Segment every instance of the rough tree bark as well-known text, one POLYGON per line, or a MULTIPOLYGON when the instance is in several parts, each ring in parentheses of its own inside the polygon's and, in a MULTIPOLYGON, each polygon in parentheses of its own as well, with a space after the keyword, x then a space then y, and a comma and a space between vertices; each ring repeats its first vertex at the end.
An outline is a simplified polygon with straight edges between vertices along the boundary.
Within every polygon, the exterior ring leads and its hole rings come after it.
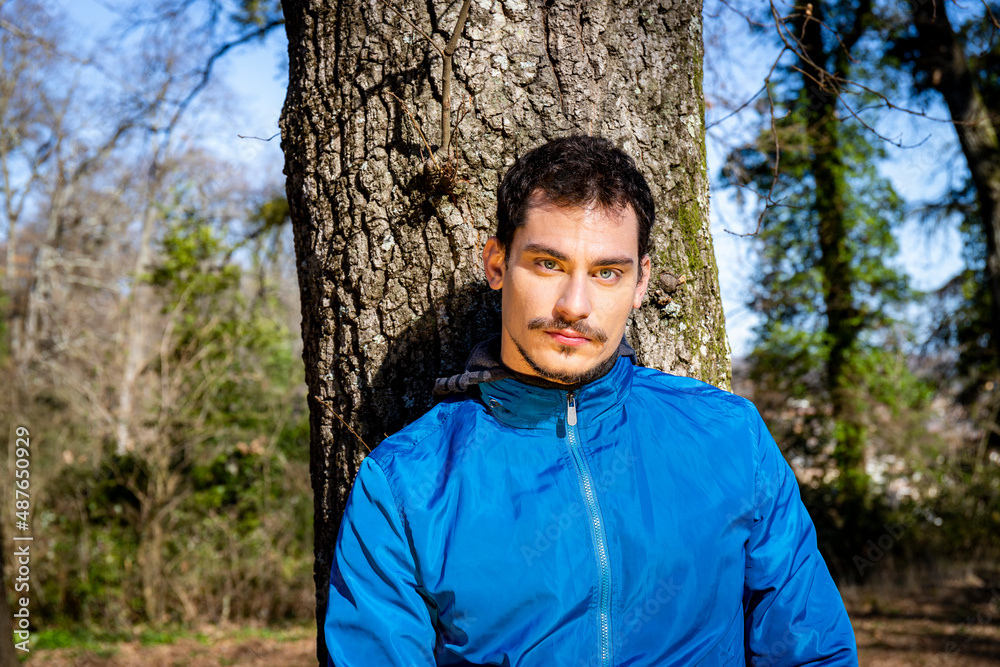
MULTIPOLYGON (((643 364, 729 386, 730 362, 709 227, 703 115, 701 2, 697 0, 578 2, 571 1, 475 0, 454 54, 451 109, 455 127, 449 155, 428 156, 440 144, 443 82, 441 52, 453 34, 462 0, 419 2, 408 0, 283 0, 290 64, 289 88, 281 121, 287 190, 294 228, 311 430, 311 470, 315 501, 315 571, 318 623, 321 631, 332 551, 344 503, 361 460, 372 446, 430 407, 433 378, 459 371, 472 344, 499 330, 498 297, 487 289, 480 266, 480 249, 493 230, 497 182, 516 157, 548 139, 574 132, 607 136, 634 157, 650 183, 658 205, 654 238, 652 291, 628 333, 643 364)), ((320 631, 318 656, 326 654, 320 631)))

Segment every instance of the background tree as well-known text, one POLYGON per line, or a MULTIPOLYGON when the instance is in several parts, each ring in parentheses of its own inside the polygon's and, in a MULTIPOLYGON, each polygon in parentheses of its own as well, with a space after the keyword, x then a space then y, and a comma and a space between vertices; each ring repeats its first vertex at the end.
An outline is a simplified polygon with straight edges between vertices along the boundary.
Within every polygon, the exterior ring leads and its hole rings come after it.
POLYGON ((965 242, 966 268, 938 291, 938 325, 928 347, 936 362, 937 375, 959 385, 958 398, 986 433, 969 440, 940 477, 946 490, 938 506, 946 524, 963 528, 949 531, 938 550, 949 551, 961 543, 963 550, 992 559, 1000 548, 1000 513, 992 509, 1000 505, 1000 472, 989 462, 1000 461, 1000 244, 1000 80, 997 76, 1000 66, 1000 4, 985 1, 974 13, 957 3, 933 3, 919 0, 907 4, 906 20, 887 25, 889 53, 910 76, 910 91, 915 100, 943 100, 950 116, 963 161, 968 168, 942 200, 927 202, 921 212, 926 219, 937 223, 958 219, 965 242))
MULTIPOLYGON (((1000 86, 995 73, 1000 62, 1000 48, 996 39, 1000 6, 985 4, 985 16, 965 16, 956 30, 948 14, 957 11, 947 3, 933 3, 920 0, 908 4, 908 11, 885 27, 891 60, 910 75, 910 92, 917 100, 932 100, 939 94, 950 114, 968 174, 941 202, 929 202, 922 214, 933 221, 961 215, 968 243, 967 270, 947 285, 943 296, 955 296, 956 287, 966 292, 957 301, 954 297, 938 331, 943 343, 959 351, 959 372, 965 384, 964 399, 972 400, 983 395, 983 387, 998 380, 1000 353, 1000 145, 997 130, 1000 119, 1000 86)), ((993 446, 1000 442, 1000 430, 995 401, 987 401, 993 446)))
MULTIPOLYGON (((557 0, 537 5, 497 0, 487 3, 344 2, 287 0, 283 5, 289 42, 289 90, 281 122, 303 313, 304 358, 310 405, 311 461, 315 506, 317 612, 321 628, 333 547, 340 517, 358 465, 370 448, 429 407, 434 377, 459 372, 472 345, 498 331, 497 301, 480 274, 480 250, 494 227, 495 189, 504 172, 517 156, 550 138, 576 132, 606 135, 636 158, 658 202, 658 224, 653 233, 653 292, 634 320, 630 335, 642 363, 728 385, 729 361, 708 222, 701 83, 701 7, 699 1, 654 5, 626 2, 585 5, 557 0), (442 110, 450 107, 452 124, 441 133, 442 110), (454 44, 450 77, 443 63, 454 44)), ((319 657, 325 654, 320 630, 319 657)))
POLYGON ((305 503, 303 388, 292 312, 298 308, 282 246, 289 241, 285 198, 246 184, 237 167, 205 152, 201 144, 210 125, 202 117, 194 127, 182 114, 202 112, 190 96, 193 66, 204 64, 205 45, 185 41, 184 20, 148 26, 143 40, 123 42, 117 55, 77 44, 71 22, 51 5, 15 0, 0 4, 0 113, 4 122, 0 137, 1 215, 6 216, 5 313, 0 359, 11 385, 1 414, 5 431, 27 424, 39 446, 31 463, 32 527, 39 530, 32 545, 32 618, 126 630, 137 622, 267 619, 300 615, 305 588, 294 579, 308 568, 306 552, 311 535, 305 503), (300 592, 277 598, 262 593, 276 589, 300 592))
MULTIPOLYGON (((755 392, 771 411, 799 474, 831 566, 849 575, 858 573, 850 561, 880 529, 881 513, 928 494, 943 498, 945 488, 978 489, 975 503, 959 502, 957 496, 936 506, 950 517, 959 505, 969 510, 956 524, 967 527, 969 536, 993 521, 980 509, 996 499, 987 479, 966 472, 969 466, 983 473, 988 441, 951 436, 948 445, 929 431, 931 389, 936 386, 936 410, 951 401, 950 383, 958 378, 970 399, 995 386, 991 290, 982 288, 988 281, 991 227, 980 214, 978 179, 958 177, 958 187, 938 200, 902 201, 883 174, 893 145, 898 154, 918 153, 907 175, 927 179, 952 166, 939 153, 919 158, 920 140, 899 141, 899 122, 941 115, 927 109, 940 90, 946 97, 965 163, 985 174, 995 163, 971 164, 989 155, 991 127, 982 91, 993 89, 995 77, 986 65, 996 52, 996 27, 990 20, 990 3, 975 9, 951 3, 846 0, 826 4, 751 6, 743 16, 776 44, 776 60, 761 92, 762 128, 755 141, 732 152, 726 176, 730 183, 752 183, 762 211, 753 243, 760 252, 752 306, 762 317, 750 363, 755 392), (915 315, 930 305, 907 288, 905 277, 892 261, 899 251, 896 237, 908 215, 943 221, 970 229, 967 271, 947 282, 932 315, 939 323, 934 360, 917 358, 915 315), (898 455, 902 462, 890 487, 883 470, 898 455), (928 462, 946 457, 956 464, 927 475, 928 462), (962 30, 954 31, 946 19, 952 10, 962 15, 962 30), (965 57, 962 40, 970 40, 972 57, 965 57)), ((978 423, 994 427, 998 413, 991 408, 978 423)), ((954 131, 937 120, 935 136, 954 131)))
POLYGON ((751 184, 765 203, 755 244, 760 251, 750 306, 762 316, 750 361, 751 377, 782 403, 790 399, 806 402, 813 414, 808 427, 792 438, 817 474, 832 466, 833 476, 824 476, 824 498, 813 510, 827 559, 842 574, 851 575, 851 559, 881 515, 873 513, 865 465, 877 408, 918 403, 921 395, 906 368, 899 319, 910 297, 905 278, 889 261, 899 250, 892 232, 903 223, 903 202, 875 166, 885 151, 863 119, 850 117, 858 96, 843 101, 843 82, 856 77, 862 59, 855 50, 872 21, 869 3, 813 5, 808 11, 796 7, 778 23, 782 38, 792 40, 797 50, 792 64, 779 70, 769 95, 774 102, 772 127, 762 130, 756 144, 734 151, 726 168, 730 184, 751 184), (826 526, 824 505, 832 510, 833 526, 826 526))

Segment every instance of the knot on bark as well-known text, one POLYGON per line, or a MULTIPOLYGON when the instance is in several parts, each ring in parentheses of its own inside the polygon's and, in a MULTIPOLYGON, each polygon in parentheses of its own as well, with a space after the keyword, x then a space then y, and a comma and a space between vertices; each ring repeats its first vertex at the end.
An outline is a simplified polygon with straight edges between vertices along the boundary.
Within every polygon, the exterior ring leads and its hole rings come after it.
POLYGON ((422 189, 429 194, 438 195, 449 195, 456 194, 455 190, 458 179, 458 170, 456 160, 449 158, 436 160, 429 159, 424 161, 421 180, 422 189))
POLYGON ((685 275, 677 276, 668 272, 664 272, 659 275, 658 282, 658 288, 652 293, 651 297, 661 309, 673 301, 672 295, 678 291, 682 285, 686 283, 687 279, 685 275))

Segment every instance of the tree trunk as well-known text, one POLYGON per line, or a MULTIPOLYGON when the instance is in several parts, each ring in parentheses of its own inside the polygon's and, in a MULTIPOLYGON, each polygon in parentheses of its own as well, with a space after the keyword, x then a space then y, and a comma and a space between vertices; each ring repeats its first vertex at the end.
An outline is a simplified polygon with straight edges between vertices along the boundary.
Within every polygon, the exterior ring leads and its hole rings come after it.
POLYGON ((957 37, 947 15, 945 3, 920 0, 911 3, 914 24, 919 40, 919 52, 916 65, 928 78, 928 83, 940 92, 946 102, 971 174, 976 193, 987 250, 986 265, 992 302, 991 315, 991 344, 994 350, 1000 350, 1000 143, 996 129, 968 65, 962 44, 957 37))
POLYGON ((479 253, 494 229, 496 185, 516 157, 549 139, 576 132, 608 136, 637 160, 658 203, 651 294, 628 333, 643 364, 729 386, 730 362, 709 227, 703 115, 701 9, 699 0, 651 3, 488 0, 474 2, 454 55, 451 106, 454 132, 449 155, 430 155, 442 142, 443 51, 454 30, 463 3, 391 1, 284 0, 289 47, 289 88, 281 121, 287 190, 294 228, 311 430, 311 470, 315 501, 315 566, 320 662, 325 664, 322 629, 332 552, 344 504, 359 464, 370 448, 430 407, 433 378, 460 370, 472 345, 499 330, 498 297, 486 288, 479 253))
POLYGON ((158 211, 157 206, 163 171, 154 162, 153 173, 150 177, 147 186, 147 199, 142 216, 142 226, 135 258, 130 275, 134 278, 133 286, 126 297, 121 335, 125 348, 121 381, 118 388, 118 402, 115 414, 115 452, 117 456, 125 456, 134 449, 135 443, 133 435, 136 421, 136 398, 137 382, 145 364, 151 343, 150 318, 152 289, 139 279, 148 269, 153 259, 152 239, 158 211))
POLYGON ((837 117, 837 83, 831 76, 846 80, 850 47, 860 38, 863 21, 856 19, 854 30, 841 36, 834 54, 828 53, 825 37, 823 6, 817 3, 810 14, 803 14, 795 28, 802 47, 798 65, 804 73, 804 98, 806 132, 815 184, 814 205, 820 251, 819 269, 822 276, 827 342, 829 349, 825 372, 835 430, 836 445, 833 455, 839 474, 838 487, 845 493, 841 500, 856 503, 866 494, 867 478, 864 470, 866 430, 860 416, 856 383, 850 371, 851 360, 861 328, 860 315, 855 305, 856 278, 848 245, 851 222, 847 217, 848 186, 840 141, 842 120, 837 117))

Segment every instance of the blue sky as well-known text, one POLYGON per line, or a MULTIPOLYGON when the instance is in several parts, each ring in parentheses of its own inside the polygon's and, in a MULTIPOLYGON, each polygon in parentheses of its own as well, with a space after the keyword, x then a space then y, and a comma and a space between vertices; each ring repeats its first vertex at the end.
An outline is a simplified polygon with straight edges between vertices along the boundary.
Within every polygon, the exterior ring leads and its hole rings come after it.
MULTIPOLYGON (((265 41, 249 43, 235 48, 216 62, 211 87, 205 91, 225 108, 212 120, 195 113, 189 113, 188 118, 198 129, 202 144, 226 158, 245 165, 247 178, 254 185, 283 182, 282 169, 283 161, 278 134, 278 121, 284 97, 286 79, 284 53, 287 44, 282 30, 272 32, 265 41), (206 119, 210 124, 211 130, 204 132, 206 119)), ((81 29, 76 33, 92 43, 102 41, 108 43, 117 37, 109 34, 118 17, 104 0, 47 0, 49 4, 60 6, 81 29)))

